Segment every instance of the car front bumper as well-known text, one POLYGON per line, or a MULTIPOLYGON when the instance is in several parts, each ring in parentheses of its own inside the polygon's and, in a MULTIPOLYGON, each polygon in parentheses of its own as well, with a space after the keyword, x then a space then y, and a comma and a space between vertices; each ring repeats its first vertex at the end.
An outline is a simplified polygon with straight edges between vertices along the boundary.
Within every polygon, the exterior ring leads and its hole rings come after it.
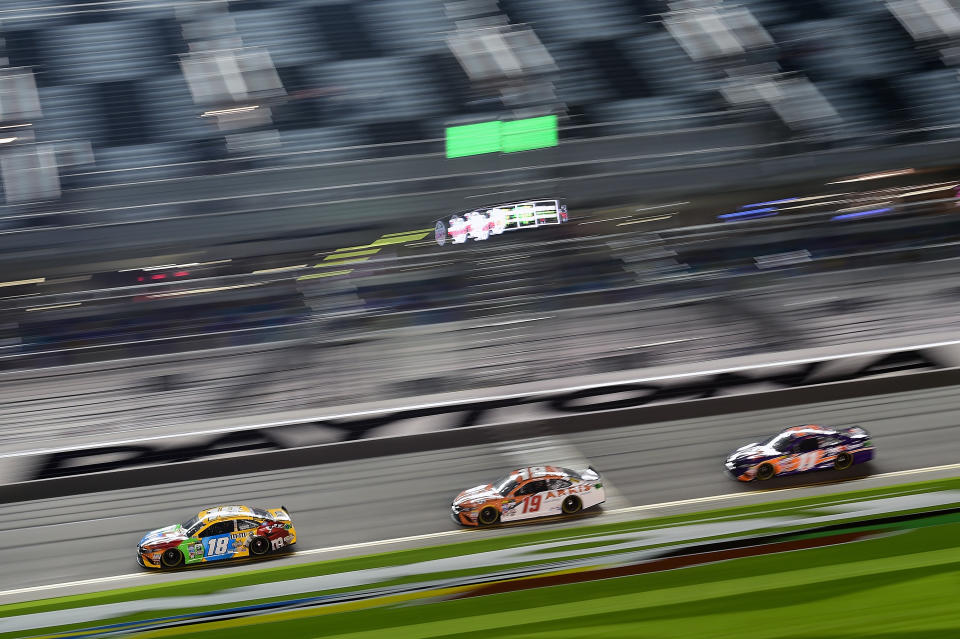
POLYGON ((143 553, 138 550, 137 555, 137 563, 142 567, 148 569, 161 569, 159 562, 153 562, 149 557, 145 557, 143 553))
POLYGON ((475 516, 472 520, 468 515, 468 511, 458 511, 455 506, 451 506, 451 517, 458 525, 475 527, 478 525, 475 516))
POLYGON ((724 464, 725 471, 728 476, 738 481, 747 482, 751 481, 753 477, 748 468, 740 467, 739 468, 731 461, 727 460, 724 464))

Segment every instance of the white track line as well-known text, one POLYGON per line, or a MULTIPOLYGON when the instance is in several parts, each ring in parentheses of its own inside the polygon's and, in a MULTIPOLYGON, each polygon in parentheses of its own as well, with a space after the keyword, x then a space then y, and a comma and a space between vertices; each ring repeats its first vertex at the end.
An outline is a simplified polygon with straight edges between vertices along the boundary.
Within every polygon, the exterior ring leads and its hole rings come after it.
MULTIPOLYGON (((403 543, 472 533, 470 529, 457 529, 398 538, 348 544, 339 546, 304 550, 294 552, 297 556, 327 553, 403 543)), ((79 586, 92 585, 139 578, 151 575, 147 571, 133 573, 53 584, 36 586, 0 591, 0 597, 35 592, 79 586)))
POLYGON ((147 576, 146 573, 132 573, 130 574, 105 577, 53 584, 16 589, 0 592, 0 596, 9 596, 19 594, 80 586, 92 585, 142 577, 147 576))
MULTIPOLYGON (((733 500, 764 495, 777 495, 788 492, 803 490, 813 486, 801 486, 761 492, 753 491, 733 493, 622 508, 604 511, 605 514, 621 514, 662 509, 672 507, 733 500)), ((469 529, 454 529, 404 537, 349 544, 337 546, 296 551, 294 555, 301 556, 331 553, 432 539, 472 534, 477 532, 469 529)), ((89 585, 93 585, 140 578, 150 575, 146 571, 98 578, 0 591, 0 597, 89 585)), ((858 481, 914 475, 947 470, 960 470, 960 463, 892 472, 868 476, 858 481)))

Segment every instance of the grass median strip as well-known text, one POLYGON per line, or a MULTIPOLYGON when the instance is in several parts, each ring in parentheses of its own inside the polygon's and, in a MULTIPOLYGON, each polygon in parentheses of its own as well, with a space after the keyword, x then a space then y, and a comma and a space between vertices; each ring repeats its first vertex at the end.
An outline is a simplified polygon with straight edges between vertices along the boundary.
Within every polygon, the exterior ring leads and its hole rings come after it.
POLYGON ((882 536, 854 543, 818 547, 792 552, 761 555, 673 570, 493 594, 467 599, 463 588, 438 589, 409 596, 384 598, 376 608, 363 602, 324 609, 304 609, 145 632, 142 637, 211 636, 225 631, 248 637, 268 629, 289 638, 324 637, 371 639, 385 636, 418 639, 474 637, 478 629, 510 637, 614 637, 736 637, 779 638, 831 636, 841 628, 844 637, 878 637, 878 628, 897 633, 890 637, 912 637, 911 632, 960 631, 960 609, 956 605, 957 584, 955 575, 960 566, 960 524, 942 521, 937 525, 911 529, 903 534, 882 536), (410 607, 418 599, 427 602, 410 607))
POLYGON ((216 632, 262 632, 267 621, 271 632, 290 638, 313 637, 372 639, 387 636, 408 639, 466 639, 481 631, 509 637, 580 637, 620 639, 624 637, 690 638, 792 638, 824 636, 905 639, 936 632, 941 636, 957 636, 960 626, 956 573, 960 567, 960 523, 943 524, 855 543, 742 559, 650 574, 423 604, 415 607, 391 605, 365 610, 324 614, 321 622, 302 611, 215 623, 199 627, 146 633, 144 637, 179 636, 212 636, 216 632))

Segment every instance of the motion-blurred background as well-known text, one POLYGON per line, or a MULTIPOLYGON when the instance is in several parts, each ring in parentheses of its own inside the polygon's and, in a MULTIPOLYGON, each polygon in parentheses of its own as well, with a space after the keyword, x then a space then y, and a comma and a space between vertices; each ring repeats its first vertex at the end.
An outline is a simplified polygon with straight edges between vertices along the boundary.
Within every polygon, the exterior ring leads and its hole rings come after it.
POLYGON ((317 408, 796 349, 849 346, 893 337, 942 335, 956 329, 959 304, 956 148, 960 132, 960 11, 954 0, 499 0, 68 1, 6 0, 0 7, 0 178, 4 203, 0 207, 0 413, 34 437, 43 423, 91 432, 218 415, 257 415, 288 408, 317 408), (500 201, 558 197, 569 205, 570 223, 453 247, 433 242, 433 221, 455 212, 500 201), (448 157, 445 134, 449 127, 556 115, 559 143, 529 150, 448 157))

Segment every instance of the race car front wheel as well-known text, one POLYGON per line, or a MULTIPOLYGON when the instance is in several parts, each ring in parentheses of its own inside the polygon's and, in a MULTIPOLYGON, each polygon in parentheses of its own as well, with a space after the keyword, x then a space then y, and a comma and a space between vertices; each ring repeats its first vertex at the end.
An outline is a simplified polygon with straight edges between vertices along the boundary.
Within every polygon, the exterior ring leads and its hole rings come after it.
POLYGON ((184 559, 181 550, 174 548, 169 548, 162 553, 161 558, 161 565, 165 568, 175 568, 182 565, 184 559))
POLYGON ((252 539, 249 546, 249 551, 252 556, 262 556, 267 554, 270 549, 270 543, 265 537, 257 537, 252 539))
POLYGON ((481 525, 492 525, 498 522, 500 516, 499 512, 493 507, 485 507, 479 512, 477 521, 481 525))
POLYGON ((837 457, 834 465, 837 470, 844 470, 850 467, 853 463, 853 457, 848 453, 840 453, 837 457))
POLYGON ((760 465, 757 470, 756 475, 756 479, 760 481, 765 481, 771 479, 775 475, 775 471, 774 467, 770 464, 765 464, 760 465))
POLYGON ((581 499, 575 496, 567 496, 562 503, 562 513, 569 515, 574 514, 582 510, 583 505, 581 499))
POLYGON ((444 246, 446 242, 448 233, 446 225, 441 221, 437 221, 435 225, 435 240, 439 246, 444 246))

